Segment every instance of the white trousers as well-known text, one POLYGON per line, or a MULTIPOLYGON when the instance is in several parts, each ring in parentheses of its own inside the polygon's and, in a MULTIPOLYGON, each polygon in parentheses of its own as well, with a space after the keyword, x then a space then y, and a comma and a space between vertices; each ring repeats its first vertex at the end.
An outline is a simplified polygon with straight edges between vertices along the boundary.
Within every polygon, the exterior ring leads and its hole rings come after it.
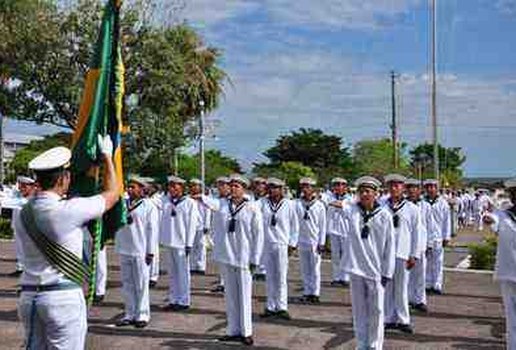
POLYGON ((15 232, 13 232, 13 234, 15 242, 16 262, 16 270, 19 271, 23 271, 24 267, 24 262, 23 264, 24 258, 23 253, 23 249, 21 241, 17 236, 15 232))
POLYGON ((169 293, 168 300, 170 304, 190 305, 190 272, 188 260, 184 248, 173 248, 169 247, 166 252, 168 256, 169 293))
POLYGON ((415 266, 410 270, 409 275, 409 302, 415 304, 427 304, 426 289, 426 269, 427 261, 425 253, 423 253, 416 262, 415 266))
POLYGON ((22 292, 18 304, 18 313, 24 327, 25 333, 25 346, 27 349, 58 350, 84 350, 87 330, 87 314, 84 296, 81 288, 71 290, 53 291, 36 293, 34 292, 22 292))
POLYGON ((475 227, 476 230, 481 231, 483 230, 483 219, 482 221, 483 216, 482 213, 476 212, 473 216, 475 227))
POLYGON ((443 276, 444 254, 444 250, 442 246, 436 248, 434 247, 429 253, 427 257, 426 284, 427 288, 433 288, 438 290, 442 290, 443 286, 443 276))
POLYGON ((122 286, 122 291, 125 307, 125 319, 137 321, 150 321, 149 282, 149 267, 145 261, 145 257, 139 256, 120 255, 120 262, 122 286))
POLYGON ((106 247, 105 247, 99 251, 97 258, 96 284, 96 290, 95 294, 99 296, 105 295, 106 291, 107 275, 108 271, 107 270, 107 260, 106 247))
POLYGON ((398 323, 406 325, 410 324, 410 319, 408 299, 408 282, 409 272, 406 268, 406 260, 398 258, 396 258, 395 271, 392 279, 387 284, 385 290, 385 302, 384 306, 385 319, 385 323, 398 323))
POLYGON ((287 310, 288 306, 288 284, 287 280, 288 268, 288 246, 284 245, 271 245, 273 246, 268 246, 266 252, 264 252, 266 264, 267 276, 266 282, 267 298, 267 309, 273 311, 287 310))
POLYGON ((190 258, 190 270, 205 271, 206 269, 206 242, 205 235, 202 229, 196 232, 192 248, 192 252, 190 258))
POLYGON ((156 242, 156 246, 154 251, 155 251, 152 262, 150 266, 150 280, 156 282, 158 281, 160 272, 160 249, 159 242, 156 242))
POLYGON ((509 350, 516 350, 516 282, 508 281, 500 281, 500 286, 504 304, 506 321, 506 328, 507 332, 506 339, 506 348, 509 350))
POLYGON ((320 296, 321 272, 321 256, 315 250, 315 248, 311 248, 301 247, 299 252, 300 256, 300 267, 303 278, 303 295, 307 296, 309 295, 320 296))
POLYGON ((384 337, 384 289, 380 282, 351 274, 351 290, 352 306, 353 322, 355 337, 357 341, 357 349, 382 349, 384 337))
POLYGON ((225 284, 225 299, 227 319, 227 335, 232 336, 242 336, 246 337, 252 335, 252 277, 249 270, 232 266, 225 264, 221 264, 221 269, 223 273, 225 284))
POLYGON ((342 261, 345 248, 346 241, 345 237, 337 235, 331 234, 330 237, 331 251, 332 273, 332 281, 344 281, 349 282, 349 274, 344 271, 342 261))

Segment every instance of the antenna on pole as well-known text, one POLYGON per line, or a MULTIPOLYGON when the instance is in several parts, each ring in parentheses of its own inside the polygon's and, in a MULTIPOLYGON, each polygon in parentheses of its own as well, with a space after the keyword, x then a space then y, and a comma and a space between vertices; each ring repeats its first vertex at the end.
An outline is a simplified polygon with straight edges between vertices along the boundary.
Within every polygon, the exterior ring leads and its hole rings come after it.
POLYGON ((391 130, 392 132, 392 138, 393 160, 393 165, 394 169, 399 169, 399 153, 398 130, 398 126, 396 110, 396 78, 397 76, 394 70, 391 73, 391 96, 392 118, 391 130))

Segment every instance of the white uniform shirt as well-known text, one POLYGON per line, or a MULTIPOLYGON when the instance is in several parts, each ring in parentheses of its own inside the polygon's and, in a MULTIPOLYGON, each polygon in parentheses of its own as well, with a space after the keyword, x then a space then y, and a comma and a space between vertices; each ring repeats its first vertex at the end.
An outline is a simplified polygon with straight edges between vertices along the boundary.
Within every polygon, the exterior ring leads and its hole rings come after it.
POLYGON ((285 245, 296 246, 297 244, 296 239, 297 237, 295 233, 299 231, 298 222, 293 201, 284 198, 275 206, 268 198, 264 198, 259 202, 263 218, 263 223, 265 238, 265 246, 269 247, 273 245, 285 245), (275 225, 273 225, 273 218, 274 216, 275 225))
POLYGON ((212 211, 210 207, 211 200, 208 196, 202 195, 200 199, 193 199, 197 204, 199 215, 199 221, 197 229, 199 231, 207 231, 211 229, 212 215, 212 211))
POLYGON ((421 199, 416 202, 412 202, 418 207, 421 221, 421 224, 419 232, 418 245, 418 257, 425 253, 427 248, 428 248, 430 243, 428 239, 429 238, 428 234, 428 230, 436 226, 433 222, 433 218, 432 214, 431 205, 426 201, 421 199))
POLYGON ((21 197, 18 200, 17 206, 12 209, 11 223, 11 227, 15 233, 16 235, 16 222, 20 220, 20 213, 23 206, 24 205, 28 202, 27 198, 21 197))
POLYGON ((430 205, 432 216, 432 223, 428 227, 427 235, 428 234, 429 247, 433 248, 437 248, 441 245, 443 240, 449 240, 451 237, 451 215, 449 206, 447 202, 443 197, 439 196, 433 201, 427 198, 425 199, 430 205))
POLYGON ((489 214, 493 219, 494 223, 492 226, 493 231, 497 233, 498 237, 497 254, 494 277, 496 280, 516 282, 516 217, 511 218, 511 213, 505 210, 498 210, 493 213, 489 214))
POLYGON ((349 228, 348 235, 348 242, 342 263, 345 271, 368 279, 380 281, 382 277, 392 278, 395 267, 395 242, 394 229, 391 215, 385 207, 379 206, 374 212, 376 212, 374 216, 368 220, 369 232, 367 238, 362 238, 361 234, 364 223, 362 210, 358 204, 355 203, 343 209, 343 215, 349 228))
POLYGON ((345 237, 347 236, 347 229, 345 223, 341 214, 343 208, 339 208, 329 205, 329 204, 336 201, 340 202, 344 206, 350 205, 352 201, 352 197, 350 195, 346 195, 340 199, 336 197, 333 193, 328 197, 327 208, 327 216, 326 220, 327 224, 327 234, 345 237))
POLYGON ((419 244, 419 233, 422 229, 420 214, 417 206, 408 200, 404 199, 395 206, 391 206, 390 198, 385 201, 385 206, 392 216, 394 225, 394 217, 398 215, 398 227, 394 227, 396 242, 396 257, 407 261, 409 257, 416 257, 418 252, 419 244))
POLYGON ((298 243, 301 248, 307 248, 311 249, 319 245, 324 245, 326 237, 326 209, 322 201, 316 199, 308 203, 303 199, 297 199, 294 205, 299 224, 299 232, 298 243))
POLYGON ((167 195, 162 197, 162 207, 160 233, 160 242, 163 246, 175 248, 179 248, 192 247, 198 225, 199 219, 198 206, 195 200, 186 196, 180 199, 180 202, 175 206, 170 197, 167 195), (171 215, 175 210, 175 216, 171 215))
MULTIPOLYGON (((101 217, 105 209, 105 199, 100 195, 83 198, 79 197, 68 200, 62 200, 56 193, 45 191, 35 195, 33 202, 33 211, 38 229, 51 240, 59 244, 75 254, 78 258, 82 259, 83 247, 83 226, 92 220, 101 217)), ((48 285, 57 283, 67 280, 64 276, 55 269, 46 259, 27 233, 21 219, 15 223, 17 235, 22 244, 25 267, 21 280, 21 285, 48 285)))
POLYGON ((214 213, 214 260, 220 263, 246 269, 250 264, 259 265, 264 243, 263 221, 258 202, 250 201, 246 201, 240 210, 234 214, 235 224, 235 232, 229 232, 229 228, 233 210, 237 211, 229 201, 223 198, 219 202, 220 206, 214 213))
POLYGON ((115 237, 115 249, 117 253, 125 255, 146 257, 145 255, 150 254, 155 255, 156 246, 155 242, 158 235, 158 228, 159 224, 158 217, 158 211, 154 203, 149 199, 145 198, 132 210, 130 210, 128 214, 131 218, 132 223, 129 223, 118 231, 115 237))

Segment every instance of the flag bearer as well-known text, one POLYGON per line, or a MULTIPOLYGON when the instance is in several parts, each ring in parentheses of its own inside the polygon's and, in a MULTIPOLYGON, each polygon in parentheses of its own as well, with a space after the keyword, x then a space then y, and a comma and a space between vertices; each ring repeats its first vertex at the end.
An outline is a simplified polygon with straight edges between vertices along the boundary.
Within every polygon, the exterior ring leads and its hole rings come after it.
POLYGON ((164 309, 176 311, 187 310, 190 306, 190 270, 188 262, 194 240, 199 218, 198 209, 197 204, 194 199, 187 197, 184 192, 186 180, 175 176, 168 176, 168 195, 164 198, 162 207, 161 220, 160 242, 166 249, 165 253, 168 258, 169 290, 168 304, 164 309))
POLYGON ((353 321, 355 335, 358 345, 358 349, 382 349, 384 336, 384 289, 386 285, 392 278, 395 268, 395 261, 396 247, 392 216, 386 207, 379 204, 377 200, 378 192, 381 184, 376 178, 365 176, 356 180, 356 185, 358 192, 358 201, 344 208, 343 215, 349 226, 348 237, 349 241, 343 260, 344 268, 350 275, 353 321))
POLYGON ((426 193, 426 201, 430 204, 433 222, 434 225, 427 229, 429 244, 427 251, 427 265, 426 284, 427 290, 436 294, 442 294, 443 288, 444 247, 446 247, 451 237, 451 224, 450 209, 446 200, 439 195, 438 186, 438 181, 433 179, 424 180, 424 185, 426 193))
POLYGON ((268 193, 268 197, 261 200, 261 210, 263 214, 263 222, 265 237, 264 254, 264 261, 266 262, 267 278, 266 282, 267 290, 267 302, 265 311, 262 317, 267 317, 276 316, 283 319, 289 320, 290 316, 287 310, 288 306, 288 285, 287 281, 288 267, 288 259, 289 247, 292 248, 296 246, 296 237, 295 233, 298 232, 298 223, 294 207, 292 202, 284 197, 284 189, 285 185, 284 181, 274 178, 267 179, 268 193))
POLYGON ((16 229, 20 239, 25 260, 24 272, 21 277, 21 292, 18 304, 18 311, 25 330, 25 347, 29 349, 38 348, 84 349, 87 329, 87 316, 85 300, 81 284, 85 275, 82 271, 83 227, 91 220, 99 218, 117 203, 120 197, 119 189, 112 160, 113 145, 109 137, 103 138, 99 137, 99 146, 105 171, 103 186, 104 190, 101 194, 85 198, 78 197, 68 200, 61 199, 68 192, 70 183, 70 173, 68 169, 71 153, 66 147, 56 147, 41 154, 29 163, 29 168, 35 172, 38 191, 24 207, 16 224, 16 229))
POLYGON ((414 204, 404 198, 405 183, 406 178, 398 174, 390 174, 385 177, 385 183, 389 190, 389 196, 385 203, 386 209, 391 213, 393 224, 396 243, 396 254, 395 271, 392 280, 387 284, 385 292, 385 329, 398 329, 402 332, 412 334, 413 329, 410 323, 408 292, 408 288, 409 272, 416 264, 419 245, 418 241, 421 228, 421 221, 418 207, 414 204))
POLYGON ((302 301, 309 303, 319 303, 321 276, 321 255, 324 251, 326 235, 326 210, 323 202, 318 199, 315 190, 316 181, 311 178, 308 177, 300 179, 299 183, 301 191, 301 198, 295 201, 295 209, 299 224, 299 235, 298 242, 300 258, 300 267, 303 278, 303 296, 302 301))
POLYGON ((201 180, 197 179, 191 179, 189 183, 190 185, 189 191, 190 197, 196 201, 198 207, 199 217, 199 225, 196 230, 196 233, 192 249, 192 255, 190 259, 190 265, 191 273, 196 274, 204 275, 206 268, 206 236, 211 228, 211 221, 212 211, 209 205, 209 199, 202 192, 203 184, 201 180))
POLYGON ((262 215, 257 202, 246 200, 245 195, 245 190, 249 185, 248 179, 240 175, 232 175, 230 178, 231 196, 230 200, 221 201, 218 210, 214 212, 214 225, 218 228, 226 227, 224 231, 216 229, 214 239, 214 259, 219 263, 224 276, 225 288, 225 297, 227 320, 226 336, 219 339, 223 341, 234 341, 241 342, 246 345, 252 345, 254 341, 252 337, 252 274, 259 264, 263 247, 263 223, 262 215))
POLYGON ((127 202, 127 225, 120 229, 115 236, 115 250, 120 256, 120 262, 122 286, 125 308, 125 315, 116 325, 120 326, 133 325, 138 328, 145 328, 150 320, 149 281, 150 266, 155 254, 155 238, 158 234, 158 213, 156 208, 149 198, 144 198, 145 181, 138 177, 132 177, 129 181, 127 191, 129 198, 127 202))

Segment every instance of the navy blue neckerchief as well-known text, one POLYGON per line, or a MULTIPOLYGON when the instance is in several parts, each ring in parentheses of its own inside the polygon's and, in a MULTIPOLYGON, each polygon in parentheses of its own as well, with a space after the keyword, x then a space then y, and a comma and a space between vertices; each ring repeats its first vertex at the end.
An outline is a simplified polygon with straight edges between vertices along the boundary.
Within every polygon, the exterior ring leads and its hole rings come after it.
POLYGON ((396 205, 393 204, 392 197, 388 199, 388 202, 389 206, 393 213, 393 224, 395 228, 398 228, 400 223, 400 218, 397 212, 403 208, 407 202, 406 199, 403 199, 396 205))
POLYGON ((234 233, 236 230, 236 215, 244 208, 247 203, 247 199, 244 198, 235 208, 231 199, 228 204, 229 204, 229 208, 231 217, 230 220, 228 229, 228 233, 234 233))
POLYGON ((269 207, 272 212, 272 215, 270 225, 274 227, 276 226, 277 222, 276 214, 282 206, 285 201, 287 201, 283 198, 280 198, 279 202, 274 204, 270 198, 266 199, 268 200, 269 207))
POLYGON ((302 200, 305 210, 303 218, 305 220, 309 220, 309 212, 310 208, 314 205, 317 200, 317 199, 315 196, 312 200, 307 203, 306 202, 308 201, 302 200))
POLYGON ((176 209, 179 204, 186 199, 186 196, 184 195, 178 198, 171 198, 170 196, 170 201, 172 205, 171 213, 171 217, 175 217, 177 214, 176 209))
POLYGON ((372 219, 381 209, 381 207, 379 203, 375 201, 373 208, 371 211, 366 210, 361 203, 357 203, 358 207, 359 207, 363 222, 363 226, 361 230, 361 238, 366 239, 367 239, 370 233, 370 228, 368 223, 370 219, 372 219))

